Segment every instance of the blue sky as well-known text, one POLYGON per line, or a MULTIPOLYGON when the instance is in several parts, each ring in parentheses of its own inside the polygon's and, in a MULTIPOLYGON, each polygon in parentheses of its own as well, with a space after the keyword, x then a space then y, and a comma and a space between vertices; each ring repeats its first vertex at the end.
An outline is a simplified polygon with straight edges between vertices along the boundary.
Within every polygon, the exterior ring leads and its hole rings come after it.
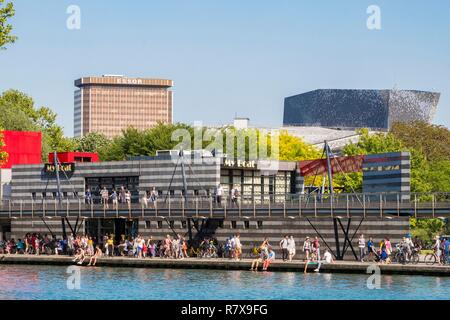
POLYGON ((160 77, 174 80, 174 119, 178 122, 202 121, 206 124, 230 123, 235 115, 249 117, 253 125, 278 126, 282 123, 284 97, 319 88, 413 89, 438 91, 442 93, 434 123, 450 126, 450 1, 400 0, 393 1, 369 0, 264 1, 212 0, 139 0, 122 1, 86 0, 15 0, 16 16, 12 21, 19 40, 5 51, 0 51, 0 92, 13 87, 31 95, 37 104, 52 107, 59 115, 58 122, 64 126, 66 134, 73 135, 73 80, 82 76, 109 74, 121 74, 131 77, 160 77), (74 4, 81 8, 81 30, 66 29, 67 7, 74 4), (374 4, 381 8, 381 30, 367 30, 367 7, 374 4))

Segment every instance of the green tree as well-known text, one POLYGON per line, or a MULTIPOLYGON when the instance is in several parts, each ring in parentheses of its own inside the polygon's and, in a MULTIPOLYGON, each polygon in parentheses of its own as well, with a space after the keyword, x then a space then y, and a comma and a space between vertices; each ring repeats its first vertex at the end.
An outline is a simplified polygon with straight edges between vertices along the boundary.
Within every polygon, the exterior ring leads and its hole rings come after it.
POLYGON ((402 122, 394 123, 391 130, 392 135, 402 142, 403 145, 408 148, 415 149, 423 154, 426 161, 450 160, 450 130, 445 127, 431 124, 423 121, 416 121, 404 123, 402 122))
POLYGON ((279 138, 279 156, 280 160, 295 161, 307 160, 318 159, 322 156, 318 149, 311 145, 305 142, 300 138, 290 134, 286 131, 281 131, 279 138))
POLYGON ((11 35, 12 27, 7 21, 14 16, 15 12, 13 3, 11 2, 4 4, 5 0, 0 0, 0 50, 5 50, 8 43, 13 43, 17 40, 16 36, 11 35))
POLYGON ((75 146, 75 151, 82 152, 97 152, 101 149, 106 147, 110 145, 110 141, 105 135, 100 133, 93 132, 87 134, 82 137, 78 138, 75 138, 76 148, 75 146))
POLYGON ((43 135, 42 152, 42 161, 46 161, 48 152, 56 151, 72 151, 75 147, 75 143, 69 138, 64 137, 63 128, 56 124, 56 120, 57 114, 47 107, 35 108, 33 99, 29 96, 17 90, 10 89, 4 92, 0 97, 0 113, 2 116, 0 119, 0 124, 5 130, 28 131, 41 131, 43 135))
POLYGON ((2 149, 6 146, 5 145, 2 132, 3 131, 1 127, 0 128, 0 166, 6 162, 8 157, 8 154, 2 149))
POLYGON ((401 141, 393 135, 389 133, 383 133, 369 134, 368 129, 361 129, 357 131, 360 135, 360 138, 358 142, 354 143, 350 143, 346 145, 343 149, 343 153, 350 156, 371 154, 380 153, 392 152, 405 151, 409 150, 405 147, 404 147, 401 141))
POLYGON ((421 219, 411 218, 410 221, 411 232, 413 237, 417 237, 426 243, 431 244, 433 240, 436 235, 440 235, 445 232, 446 223, 440 219, 421 219))
POLYGON ((44 135, 45 143, 49 150, 42 157, 46 157, 48 153, 53 151, 62 152, 67 152, 75 150, 77 145, 75 139, 65 137, 63 131, 62 127, 55 125, 44 131, 44 135))

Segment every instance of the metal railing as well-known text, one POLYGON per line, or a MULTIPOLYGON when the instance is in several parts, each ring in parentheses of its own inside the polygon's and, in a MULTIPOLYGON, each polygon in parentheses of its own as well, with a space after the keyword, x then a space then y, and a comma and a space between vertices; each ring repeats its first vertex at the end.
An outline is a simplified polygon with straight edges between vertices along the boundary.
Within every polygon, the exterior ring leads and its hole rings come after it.
POLYGON ((374 194, 364 193, 342 194, 326 194, 269 194, 256 197, 241 196, 235 199, 228 196, 222 197, 222 202, 218 202, 216 197, 204 195, 193 195, 186 198, 182 196, 166 195, 161 196, 154 202, 134 199, 131 203, 114 203, 102 204, 98 197, 88 204, 84 198, 45 199, 41 200, 7 200, 0 202, 0 218, 43 218, 80 216, 88 218, 127 218, 150 217, 205 217, 213 218, 236 217, 245 218, 276 217, 293 218, 305 216, 310 217, 330 217, 375 216, 384 217, 405 216, 433 218, 445 218, 450 216, 450 193, 380 193, 374 194))

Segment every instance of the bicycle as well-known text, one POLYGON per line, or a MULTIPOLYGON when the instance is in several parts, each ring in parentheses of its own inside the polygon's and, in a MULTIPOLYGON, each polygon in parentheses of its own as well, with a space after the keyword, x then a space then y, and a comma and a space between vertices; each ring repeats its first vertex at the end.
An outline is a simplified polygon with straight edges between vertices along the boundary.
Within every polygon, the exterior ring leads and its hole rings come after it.
MULTIPOLYGON (((425 256, 424 261, 426 265, 433 265, 439 262, 438 261, 436 254, 437 253, 429 253, 425 256)), ((442 253, 440 257, 440 260, 441 264, 445 265, 450 263, 449 259, 450 257, 444 253, 442 253)))

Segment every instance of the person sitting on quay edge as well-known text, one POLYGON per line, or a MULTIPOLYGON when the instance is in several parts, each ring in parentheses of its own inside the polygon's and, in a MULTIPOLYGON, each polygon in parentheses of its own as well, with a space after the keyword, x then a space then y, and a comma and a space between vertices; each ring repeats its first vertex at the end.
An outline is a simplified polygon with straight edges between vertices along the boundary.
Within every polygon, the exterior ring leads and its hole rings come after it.
POLYGON ((75 262, 80 265, 83 263, 86 256, 85 251, 84 249, 80 247, 77 252, 77 253, 72 261, 75 262))
POLYGON ((267 257, 264 261, 263 266, 263 271, 267 271, 270 265, 275 259, 275 254, 274 250, 270 247, 269 248, 269 252, 267 257))
POLYGON ((263 243, 260 248, 260 253, 258 257, 252 261, 252 265, 251 266, 250 271, 258 271, 258 269, 259 263, 263 263, 267 258, 269 253, 268 252, 268 246, 264 243, 263 243))
POLYGON ((103 253, 102 252, 99 245, 97 245, 95 250, 95 254, 91 257, 89 262, 87 266, 95 266, 97 261, 97 259, 101 257, 103 253))
MULTIPOLYGON (((319 272, 322 264, 329 264, 334 263, 334 260, 330 252, 326 249, 324 254, 323 257, 325 259, 321 260, 318 260, 318 267, 313 271, 318 272, 319 272)), ((306 268, 305 266, 305 270, 306 272, 306 268)))

